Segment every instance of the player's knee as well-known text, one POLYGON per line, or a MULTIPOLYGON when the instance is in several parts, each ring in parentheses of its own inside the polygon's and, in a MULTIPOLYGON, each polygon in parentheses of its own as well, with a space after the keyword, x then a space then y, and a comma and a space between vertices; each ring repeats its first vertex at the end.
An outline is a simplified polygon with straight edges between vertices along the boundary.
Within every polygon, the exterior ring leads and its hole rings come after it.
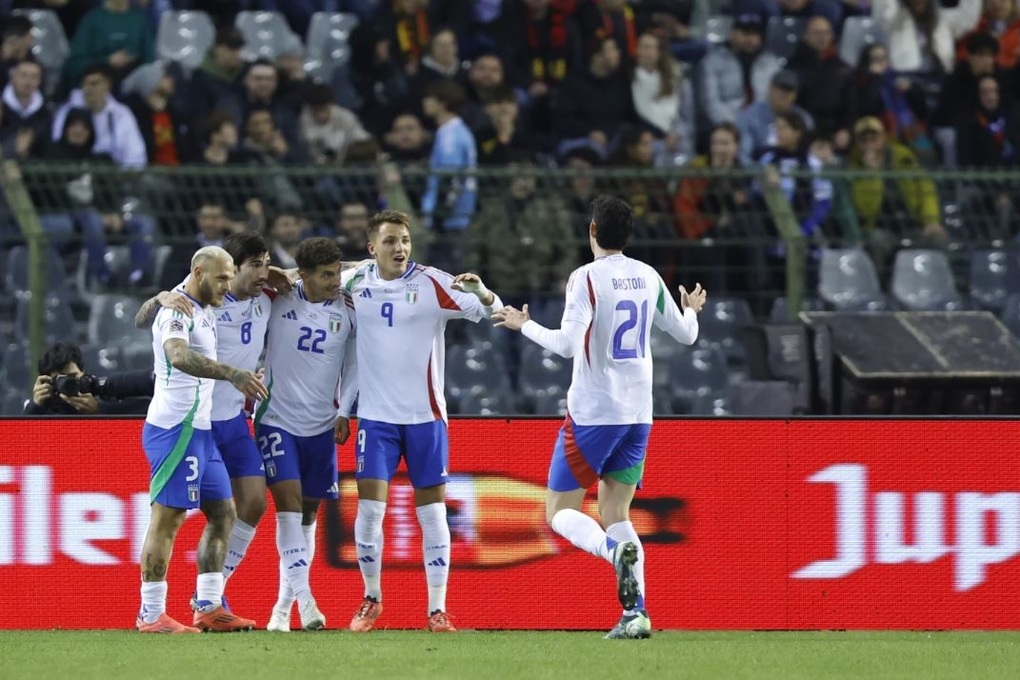
POLYGON ((256 526, 264 515, 267 509, 267 502, 264 494, 261 496, 255 496, 251 498, 247 498, 237 503, 236 512, 237 518, 244 522, 250 526, 256 526))
POLYGON ((186 511, 182 509, 169 508, 164 506, 153 505, 150 521, 150 532, 157 537, 173 539, 183 522, 186 516, 186 511))
POLYGON ((224 501, 211 502, 203 506, 203 510, 209 524, 218 535, 229 535, 232 529, 237 516, 235 505, 232 499, 228 499, 224 501))

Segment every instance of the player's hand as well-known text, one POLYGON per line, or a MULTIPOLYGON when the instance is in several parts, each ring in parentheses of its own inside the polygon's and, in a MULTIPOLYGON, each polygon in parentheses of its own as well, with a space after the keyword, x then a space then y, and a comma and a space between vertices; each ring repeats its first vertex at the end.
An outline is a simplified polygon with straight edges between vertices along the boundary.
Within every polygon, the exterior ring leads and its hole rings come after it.
POLYGON ((94 396, 87 393, 82 393, 77 396, 59 395, 62 400, 70 405, 77 411, 84 414, 99 414, 99 400, 94 396))
POLYGON ((230 380, 231 384, 248 398, 263 400, 269 396, 268 391, 259 375, 251 371, 243 370, 235 370, 232 374, 230 380))
POLYGON ((510 306, 505 306, 493 313, 490 318, 495 322, 495 327, 503 327, 513 331, 520 331, 523 326, 530 318, 528 304, 524 304, 522 310, 518 310, 510 306))
POLYGON ((474 294, 483 304, 488 305, 492 304, 494 300, 494 296, 486 287, 478 275, 471 273, 463 273, 455 277, 451 287, 455 290, 467 293, 474 294))
POLYGON ((36 380, 33 387, 32 400, 37 406, 41 407, 53 396, 52 378, 48 375, 39 375, 36 380))
POLYGON ((274 266, 270 266, 268 272, 267 281, 267 285, 275 289, 280 293, 285 295, 291 292, 298 279, 297 274, 297 270, 287 270, 274 266))
POLYGON ((696 283, 695 288, 689 293, 682 284, 679 287, 681 307, 684 311, 689 308, 698 313, 702 310, 707 298, 707 292, 702 288, 700 283, 696 283))
POLYGON ((193 306, 188 297, 180 293, 163 291, 156 296, 157 300, 162 307, 174 310, 189 318, 193 316, 193 306))
POLYGON ((338 417, 335 423, 334 431, 335 435, 335 442, 338 444, 344 444, 348 439, 350 435, 350 431, 349 418, 345 417, 338 417))

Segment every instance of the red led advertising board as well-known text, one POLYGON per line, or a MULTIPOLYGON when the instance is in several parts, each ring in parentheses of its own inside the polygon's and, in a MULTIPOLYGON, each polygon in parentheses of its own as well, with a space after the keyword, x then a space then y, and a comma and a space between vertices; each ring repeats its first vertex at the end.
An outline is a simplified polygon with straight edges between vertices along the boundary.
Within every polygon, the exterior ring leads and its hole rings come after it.
MULTIPOLYGON (((1020 420, 805 420, 662 420, 653 426, 644 483, 635 500, 633 521, 645 544, 648 607, 655 627, 677 629, 1020 629, 1020 455, 1020 420)), ((66 420, 0 420, 0 602, 19 615, 0 622, 0 628, 132 627, 138 607, 138 556, 148 520, 148 471, 140 445, 141 420, 70 419, 66 420), (22 607, 27 592, 39 606, 22 607)), ((459 628, 519 628, 608 629, 618 617, 611 565, 579 551, 554 535, 544 522, 544 480, 559 421, 455 419, 450 423, 451 463, 448 503, 453 545, 448 608, 459 628)), ((351 543, 356 504, 353 446, 340 446, 341 500, 321 508, 311 586, 330 627, 346 627, 363 593, 351 543)), ((417 628, 425 624, 427 599, 420 540, 410 487, 402 476, 393 483, 385 526, 382 627, 417 628)), ((234 610, 264 626, 276 597, 278 570, 272 503, 248 555, 226 589, 234 610)), ((170 567, 168 613, 185 621, 195 578, 194 550, 204 521, 196 514, 181 529, 170 567)))

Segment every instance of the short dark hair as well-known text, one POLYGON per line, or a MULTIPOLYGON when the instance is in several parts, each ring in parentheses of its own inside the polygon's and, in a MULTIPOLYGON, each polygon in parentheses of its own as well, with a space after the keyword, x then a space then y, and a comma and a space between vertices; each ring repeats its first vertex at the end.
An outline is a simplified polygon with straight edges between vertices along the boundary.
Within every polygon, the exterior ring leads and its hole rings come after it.
POLYGON ((984 32, 975 32, 966 38, 965 42, 965 46, 969 55, 984 54, 998 54, 1000 47, 999 41, 992 34, 984 32))
POLYGON ((713 127, 710 132, 710 136, 719 131, 724 131, 730 134, 739 145, 741 134, 739 127, 734 123, 730 121, 725 121, 718 124, 713 127))
POLYGON ((224 125, 230 124, 234 126, 235 122, 233 115, 229 112, 221 109, 217 109, 210 112, 203 118, 200 124, 200 132, 202 141, 206 144, 209 144, 212 136, 220 131, 224 125))
POLYGON ((431 82, 426 89, 425 97, 433 98, 440 102, 447 110, 453 113, 458 113, 465 104, 467 100, 466 94, 464 88, 459 84, 452 80, 446 78, 431 82))
POLYGON ((776 120, 782 120, 790 127, 801 135, 802 139, 808 130, 807 124, 803 116, 796 111, 790 110, 775 115, 776 120))
POLYGON ((334 105, 335 101, 333 89, 328 85, 319 83, 311 86, 305 94, 304 103, 311 108, 317 108, 334 105))
POLYGON ((295 255, 295 260, 299 269, 309 271, 323 265, 330 265, 342 261, 342 251, 336 241, 330 238, 322 237, 312 237, 301 242, 295 255))
POLYGON ((61 371, 68 363, 75 363, 83 372, 85 369, 82 352, 78 344, 58 342, 46 348, 38 363, 39 376, 61 371))
POLYGON ((113 74, 110 67, 104 63, 93 63, 85 68, 81 73, 79 82, 84 82, 86 78, 92 75, 99 75, 105 78, 109 84, 112 84, 114 80, 113 74))
POLYGON ((370 218, 367 234, 370 240, 377 235, 382 225, 386 223, 391 223, 401 225, 410 231, 411 219, 408 214, 398 210, 387 209, 377 213, 370 218))
POLYGON ((9 15, 3 23, 2 38, 6 39, 10 37, 23 37, 30 34, 33 27, 31 20, 27 17, 20 15, 9 15))
POLYGON ((623 250, 626 246, 633 228, 633 210, 627 202, 614 196, 603 194, 595 197, 591 204, 592 221, 596 224, 596 243, 605 250, 623 250))
POLYGON ((268 252, 269 248, 265 240, 260 234, 250 231, 245 231, 231 234, 224 239, 223 248, 230 254, 236 267, 240 267, 244 263, 250 260, 261 256, 268 252))

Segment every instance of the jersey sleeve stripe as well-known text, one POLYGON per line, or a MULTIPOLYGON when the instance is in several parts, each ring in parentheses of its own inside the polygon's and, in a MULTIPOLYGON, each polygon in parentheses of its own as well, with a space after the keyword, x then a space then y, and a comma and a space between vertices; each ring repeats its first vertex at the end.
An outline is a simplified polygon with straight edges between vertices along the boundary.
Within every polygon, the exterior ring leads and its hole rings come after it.
POLYGON ((453 311, 461 311, 461 308, 443 288, 441 284, 434 278, 426 273, 427 278, 431 281, 434 287, 439 305, 441 308, 453 311))
POLYGON ((429 396, 430 407, 436 421, 442 419, 442 414, 435 396, 435 391, 432 376, 432 355, 430 352, 427 369, 427 385, 429 396))
POLYGON ((656 308, 659 314, 663 316, 665 309, 665 292, 664 287, 661 281, 659 283, 659 291, 657 300, 656 304, 656 308))
POLYGON ((584 343, 585 347, 585 358, 590 368, 591 363, 590 352, 590 339, 595 319, 595 310, 596 300, 590 275, 587 276, 587 285, 589 296, 589 298, 592 309, 591 319, 585 333, 584 343))

